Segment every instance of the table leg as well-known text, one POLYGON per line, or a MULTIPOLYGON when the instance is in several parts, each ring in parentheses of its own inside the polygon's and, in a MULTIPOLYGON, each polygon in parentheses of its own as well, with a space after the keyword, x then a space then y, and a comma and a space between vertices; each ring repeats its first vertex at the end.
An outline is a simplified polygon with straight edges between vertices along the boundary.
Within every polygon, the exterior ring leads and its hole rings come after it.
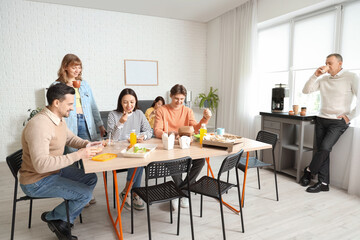
POLYGON ((108 193, 107 185, 106 172, 103 172, 104 185, 106 198, 108 214, 112 223, 114 229, 117 235, 118 239, 124 240, 123 239, 123 234, 121 218, 121 213, 125 203, 128 194, 129 194, 133 181, 135 175, 137 170, 137 168, 136 167, 132 175, 129 186, 126 190, 126 194, 124 198, 121 206, 120 207, 120 202, 118 188, 118 184, 116 170, 113 170, 115 189, 116 199, 117 213, 118 215, 115 222, 111 214, 110 207, 108 193), (116 224, 119 223, 119 232, 118 230, 116 224))
POLYGON ((118 239, 123 239, 122 234, 121 236, 118 230, 117 232, 117 228, 112 216, 110 209, 109 202, 108 191, 107 187, 106 172, 103 172, 104 185, 105 191, 106 200, 107 206, 108 215, 109 215, 111 222, 115 231, 117 235, 118 239))
POLYGON ((241 204, 243 208, 244 202, 245 186, 247 173, 249 158, 249 152, 247 152, 246 162, 244 175, 243 186, 242 193, 241 204))

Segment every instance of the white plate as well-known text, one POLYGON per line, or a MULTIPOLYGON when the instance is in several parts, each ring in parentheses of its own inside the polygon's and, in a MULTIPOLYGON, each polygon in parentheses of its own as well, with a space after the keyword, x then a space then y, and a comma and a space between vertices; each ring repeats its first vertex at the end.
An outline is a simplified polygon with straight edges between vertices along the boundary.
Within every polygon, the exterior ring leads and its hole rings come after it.
POLYGON ((156 149, 157 145, 158 144, 142 144, 138 143, 140 144, 136 144, 134 145, 140 148, 145 148, 150 149, 150 151, 145 153, 133 153, 127 152, 127 149, 122 150, 121 153, 124 157, 142 158, 144 158, 154 150, 156 149))

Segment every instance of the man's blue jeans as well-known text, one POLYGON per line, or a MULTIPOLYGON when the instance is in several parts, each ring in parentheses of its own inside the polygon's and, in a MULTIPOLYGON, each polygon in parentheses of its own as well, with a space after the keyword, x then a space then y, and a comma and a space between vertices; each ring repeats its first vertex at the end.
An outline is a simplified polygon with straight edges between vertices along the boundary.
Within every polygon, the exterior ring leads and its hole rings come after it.
MULTIPOLYGON (((81 212, 85 205, 91 200, 93 191, 97 182, 97 177, 95 173, 87 174, 86 175, 82 169, 71 167, 67 167, 60 170, 60 172, 44 178, 32 184, 20 185, 25 194, 32 197, 48 197, 63 198, 69 200, 69 204, 70 222, 73 223, 75 219, 81 212)), ((65 202, 63 202, 46 215, 46 220, 58 220, 67 221, 65 202)))

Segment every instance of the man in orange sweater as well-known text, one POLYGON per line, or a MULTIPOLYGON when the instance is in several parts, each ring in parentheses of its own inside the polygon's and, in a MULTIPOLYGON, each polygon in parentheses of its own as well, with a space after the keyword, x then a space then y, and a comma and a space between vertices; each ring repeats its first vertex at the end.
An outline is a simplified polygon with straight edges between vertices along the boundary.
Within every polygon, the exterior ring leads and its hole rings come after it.
MULTIPOLYGON (((162 138, 163 132, 173 132, 176 134, 176 138, 178 138, 178 129, 183 126, 193 126, 195 131, 198 132, 200 128, 203 123, 207 124, 211 116, 211 112, 207 109, 204 110, 203 117, 198 124, 194 117, 193 112, 190 108, 183 105, 185 99, 187 94, 186 88, 182 85, 176 84, 170 91, 171 103, 163 106, 159 109, 157 111, 155 119, 154 131, 154 135, 158 138, 162 138)), ((192 161, 192 166, 190 170, 189 177, 190 184, 195 182, 196 179, 205 163, 205 159, 196 159, 192 161)), ((187 180, 182 180, 181 175, 173 176, 174 183, 181 188, 186 188, 187 180)), ((181 198, 181 207, 188 207, 188 198, 181 198)), ((177 201, 172 201, 174 210, 177 205, 177 201)))

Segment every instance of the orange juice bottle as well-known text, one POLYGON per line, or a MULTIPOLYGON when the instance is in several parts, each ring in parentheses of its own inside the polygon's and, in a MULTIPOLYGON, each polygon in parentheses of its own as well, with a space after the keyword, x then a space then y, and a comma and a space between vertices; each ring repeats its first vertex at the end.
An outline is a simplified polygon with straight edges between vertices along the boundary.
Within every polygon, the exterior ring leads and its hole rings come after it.
POLYGON ((137 138, 135 130, 132 130, 130 134, 130 143, 131 145, 135 145, 137 142, 137 138))
POLYGON ((206 124, 201 124, 200 133, 200 145, 202 145, 202 142, 204 137, 207 132, 206 124))

